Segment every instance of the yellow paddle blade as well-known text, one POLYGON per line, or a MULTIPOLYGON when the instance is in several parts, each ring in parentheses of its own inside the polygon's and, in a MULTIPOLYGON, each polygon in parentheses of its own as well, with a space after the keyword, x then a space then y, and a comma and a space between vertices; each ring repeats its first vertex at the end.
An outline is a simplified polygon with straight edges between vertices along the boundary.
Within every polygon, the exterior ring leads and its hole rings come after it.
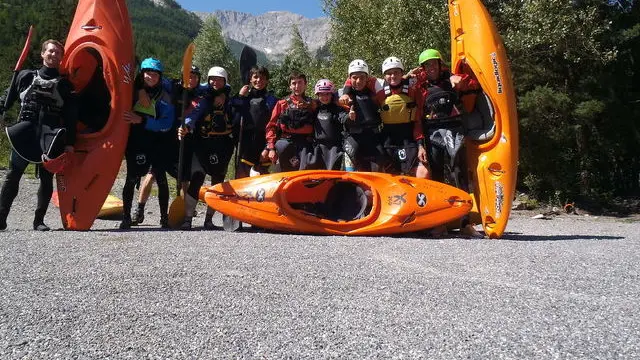
POLYGON ((183 196, 179 196, 174 199, 169 208, 168 216, 169 226, 175 229, 180 227, 184 221, 185 213, 185 202, 183 196))
POLYGON ((182 83, 184 88, 187 89, 189 85, 189 80, 191 71, 193 54, 195 50, 195 43, 190 43, 187 47, 183 56, 182 69, 182 73, 183 81, 182 83))

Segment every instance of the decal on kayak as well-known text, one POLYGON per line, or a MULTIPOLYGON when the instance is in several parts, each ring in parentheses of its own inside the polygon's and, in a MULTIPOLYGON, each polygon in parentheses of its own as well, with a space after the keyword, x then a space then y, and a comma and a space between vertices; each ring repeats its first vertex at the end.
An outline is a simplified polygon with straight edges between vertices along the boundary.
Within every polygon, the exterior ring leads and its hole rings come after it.
POLYGON ((264 202, 266 193, 265 189, 261 188, 256 193, 256 200, 259 202, 264 202))
POLYGON ((495 183, 495 200, 496 198, 495 209, 496 219, 499 219, 501 215, 503 207, 504 199, 504 195, 503 186, 501 182, 497 181, 495 183))
POLYGON ((389 206, 394 205, 402 205, 406 203, 407 202, 406 197, 407 193, 405 193, 401 194, 393 195, 389 196, 387 201, 389 206))
POLYGON ((132 72, 132 67, 131 63, 127 63, 122 66, 123 68, 124 74, 123 83, 127 84, 131 84, 133 81, 132 82, 133 77, 132 72))
POLYGON ((419 207, 425 207, 427 203, 427 198, 425 194, 421 192, 419 193, 418 193, 416 198, 416 202, 419 207))
POLYGON ((491 61, 493 66, 493 73, 496 79, 497 87, 497 93, 502 95, 503 91, 503 86, 501 77, 499 71, 499 63, 497 59, 497 55, 496 52, 490 53, 491 57, 491 61))

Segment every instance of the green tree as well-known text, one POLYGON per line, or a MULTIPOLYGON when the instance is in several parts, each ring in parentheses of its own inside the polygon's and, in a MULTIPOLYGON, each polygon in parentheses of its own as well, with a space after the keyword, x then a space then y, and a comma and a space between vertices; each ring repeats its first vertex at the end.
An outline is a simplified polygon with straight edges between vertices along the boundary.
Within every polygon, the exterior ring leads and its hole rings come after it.
POLYGON ((281 65, 272 67, 270 86, 272 90, 279 97, 287 96, 290 92, 289 87, 289 76, 292 71, 296 70, 305 74, 309 83, 307 87, 307 94, 310 94, 309 89, 313 88, 311 75, 309 72, 313 66, 313 62, 306 45, 300 33, 298 26, 294 24, 292 27, 292 42, 286 53, 285 57, 281 65))
POLYGON ((196 48, 194 58, 194 64, 200 66, 205 77, 208 69, 214 66, 220 66, 226 69, 229 75, 229 81, 233 90, 237 91, 241 86, 241 81, 239 73, 238 62, 233 56, 222 34, 222 30, 216 18, 212 16, 206 19, 198 35, 194 41, 196 48))

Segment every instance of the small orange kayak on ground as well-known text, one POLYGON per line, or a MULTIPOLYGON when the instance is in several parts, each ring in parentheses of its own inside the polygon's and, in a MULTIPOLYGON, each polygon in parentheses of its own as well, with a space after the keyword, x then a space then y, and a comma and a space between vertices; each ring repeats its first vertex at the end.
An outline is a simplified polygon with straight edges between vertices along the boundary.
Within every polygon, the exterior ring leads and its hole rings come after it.
POLYGON ((132 97, 132 88, 135 68, 134 61, 132 28, 125 0, 80 0, 65 45, 65 54, 62 64, 62 71, 68 75, 79 97, 80 124, 74 153, 69 166, 56 176, 62 222, 65 229, 78 230, 88 230, 98 215, 109 193, 117 175, 123 158, 129 131, 129 125, 123 121, 123 111, 131 109, 132 97))
POLYGON ((411 177, 369 172, 352 172, 317 170, 308 170, 257 176, 228 181, 202 190, 199 197, 215 210, 249 224, 264 228, 289 232, 343 235, 380 235, 413 232, 437 226, 461 217, 468 213, 473 205, 469 193, 443 183, 411 177))
MULTIPOLYGON (((96 218, 108 218, 120 216, 123 214, 123 201, 117 197, 113 195, 109 194, 106 199, 101 208, 96 218)), ((60 207, 58 191, 53 191, 51 201, 54 206, 60 207)))
POLYGON ((516 107, 516 98, 508 60, 502 40, 492 19, 480 0, 448 0, 451 38, 452 68, 453 73, 465 73, 477 78, 482 88, 482 93, 477 95, 469 104, 463 99, 465 110, 470 112, 462 117, 468 131, 465 143, 467 151, 467 165, 476 209, 471 214, 473 219, 474 213, 480 216, 486 235, 491 238, 500 238, 504 233, 510 214, 517 178, 518 144, 518 121, 516 107))

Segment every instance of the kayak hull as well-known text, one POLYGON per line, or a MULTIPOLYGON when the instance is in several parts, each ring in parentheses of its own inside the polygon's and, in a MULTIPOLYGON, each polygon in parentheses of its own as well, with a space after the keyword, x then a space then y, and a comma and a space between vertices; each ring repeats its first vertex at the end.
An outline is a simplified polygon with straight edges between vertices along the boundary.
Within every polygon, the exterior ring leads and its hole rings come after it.
POLYGON ((461 217, 468 213, 472 205, 471 197, 466 192, 442 183, 410 177, 376 173, 309 170, 265 175, 228 181, 211 187, 201 192, 200 197, 213 209, 244 222, 263 228, 288 232, 342 235, 386 235, 419 231, 437 226, 461 217))
MULTIPOLYGON (((467 166, 475 205, 487 236, 491 238, 500 238, 504 233, 509 217, 515 192, 517 177, 518 145, 518 120, 516 108, 516 99, 507 55, 501 38, 492 19, 480 0, 450 0, 448 4, 449 8, 451 39, 452 69, 454 73, 465 73, 477 78, 484 92, 475 99, 486 98, 492 109, 494 128, 479 132, 478 137, 466 137, 467 166)), ((466 109, 470 104, 464 103, 466 109)))
POLYGON ((62 68, 73 84, 79 98, 80 112, 80 124, 74 153, 69 166, 56 176, 62 222, 65 229, 74 230, 86 230, 91 227, 106 200, 120 168, 127 142, 129 126, 123 119, 124 111, 131 109, 134 73, 133 37, 129 14, 124 0, 80 0, 66 42, 62 68))

